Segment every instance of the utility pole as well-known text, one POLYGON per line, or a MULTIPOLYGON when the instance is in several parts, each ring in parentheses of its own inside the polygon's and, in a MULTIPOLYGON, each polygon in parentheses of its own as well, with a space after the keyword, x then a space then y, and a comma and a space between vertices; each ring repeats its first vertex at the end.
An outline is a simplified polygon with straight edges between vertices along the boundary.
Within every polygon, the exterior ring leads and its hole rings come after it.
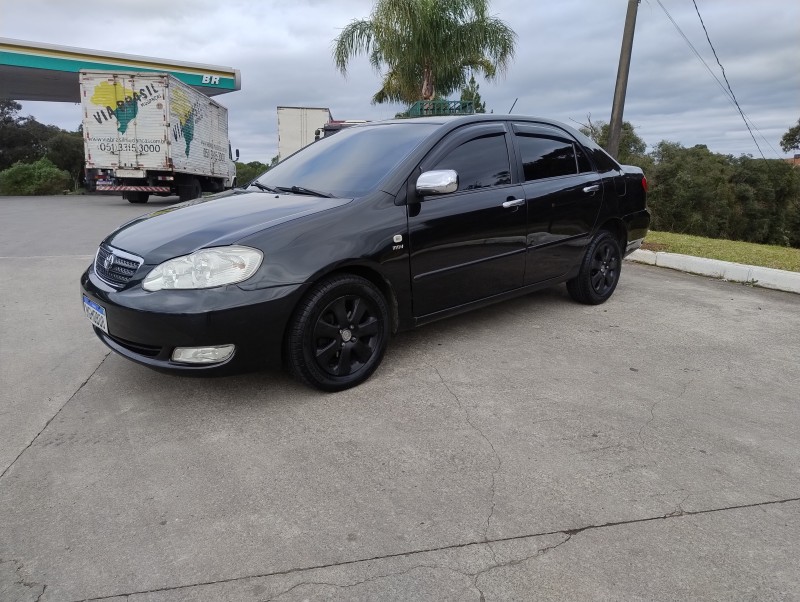
POLYGON ((629 0, 627 10, 615 89, 610 122, 607 150, 612 157, 617 158, 619 150, 625 100, 632 49, 637 12, 640 0, 629 0))

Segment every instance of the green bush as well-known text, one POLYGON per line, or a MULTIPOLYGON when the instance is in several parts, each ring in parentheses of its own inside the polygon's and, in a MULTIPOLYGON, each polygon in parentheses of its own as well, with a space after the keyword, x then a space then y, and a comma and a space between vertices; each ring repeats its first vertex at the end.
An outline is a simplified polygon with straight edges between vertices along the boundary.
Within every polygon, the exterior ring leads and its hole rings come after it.
POLYGON ((45 195, 60 194, 71 188, 72 178, 68 172, 59 169, 50 161, 44 158, 32 163, 17 162, 12 167, 0 172, 0 195, 45 195))

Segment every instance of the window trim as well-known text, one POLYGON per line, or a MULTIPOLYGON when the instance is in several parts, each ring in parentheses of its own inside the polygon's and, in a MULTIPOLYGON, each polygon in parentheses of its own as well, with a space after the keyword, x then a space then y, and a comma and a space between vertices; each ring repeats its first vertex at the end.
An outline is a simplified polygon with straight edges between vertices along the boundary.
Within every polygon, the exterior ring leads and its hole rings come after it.
POLYGON ((516 150, 510 140, 511 134, 505 120, 486 123, 468 124, 446 134, 422 160, 418 167, 417 178, 420 173, 433 169, 442 158, 459 146, 480 138, 499 136, 505 143, 509 166, 509 170, 511 181, 507 184, 497 185, 474 189, 466 189, 443 195, 433 195, 424 198, 429 199, 450 198, 456 195, 484 192, 488 190, 501 190, 507 187, 519 185, 520 182, 516 168, 516 150))
POLYGON ((521 182, 524 184, 529 184, 541 181, 572 177, 586 173, 595 173, 594 170, 590 172, 580 172, 579 167, 576 149, 576 143, 572 140, 559 136, 538 133, 526 132, 514 132, 514 142, 518 149, 519 157, 519 165, 521 182), (525 164, 518 136, 523 137, 528 137, 555 141, 571 145, 573 150, 574 172, 563 174, 532 179, 528 180, 525 175, 525 164))
MULTIPOLYGON (((516 138, 517 134, 525 134, 549 138, 562 139, 573 144, 574 149, 581 149, 589 163, 591 170, 587 172, 581 172, 580 167, 578 163, 577 152, 575 152, 576 167, 576 175, 588 173, 601 173, 594 159, 594 149, 588 148, 582 144, 568 131, 554 125, 541 123, 515 121, 511 123, 511 131, 514 147, 518 155, 519 175, 520 183, 528 183, 538 181, 534 180, 529 181, 525 180, 523 162, 520 150, 518 146, 516 138)), ((550 178, 542 178, 542 180, 547 180, 566 176, 554 176, 550 178)))

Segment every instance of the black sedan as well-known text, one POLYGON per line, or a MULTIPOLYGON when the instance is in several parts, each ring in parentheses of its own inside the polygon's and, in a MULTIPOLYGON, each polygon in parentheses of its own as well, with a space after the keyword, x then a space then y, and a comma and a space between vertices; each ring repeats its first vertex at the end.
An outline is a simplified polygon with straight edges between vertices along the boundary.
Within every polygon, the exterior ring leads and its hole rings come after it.
POLYGON ((586 304, 601 304, 614 293, 624 255, 639 247, 649 227, 645 177, 639 168, 619 165, 596 144, 572 128, 549 120, 516 116, 478 115, 386 121, 351 127, 300 150, 243 189, 176 205, 130 221, 106 237, 81 281, 84 310, 99 338, 115 352, 151 368, 187 374, 229 373, 280 362, 305 383, 326 391, 342 390, 361 383, 377 369, 392 333, 565 281, 572 298, 586 304))

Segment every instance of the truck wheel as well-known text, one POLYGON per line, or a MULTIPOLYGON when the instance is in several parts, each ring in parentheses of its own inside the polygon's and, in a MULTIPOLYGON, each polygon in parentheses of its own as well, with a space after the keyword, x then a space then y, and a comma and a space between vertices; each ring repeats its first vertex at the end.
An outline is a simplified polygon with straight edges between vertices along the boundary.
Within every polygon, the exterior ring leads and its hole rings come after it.
POLYGON ((186 185, 179 186, 179 197, 181 202, 193 200, 202 197, 202 188, 198 178, 191 178, 186 185))
POLYGON ((130 203, 139 204, 147 203, 149 198, 149 193, 143 192, 130 191, 126 192, 124 196, 130 203))

